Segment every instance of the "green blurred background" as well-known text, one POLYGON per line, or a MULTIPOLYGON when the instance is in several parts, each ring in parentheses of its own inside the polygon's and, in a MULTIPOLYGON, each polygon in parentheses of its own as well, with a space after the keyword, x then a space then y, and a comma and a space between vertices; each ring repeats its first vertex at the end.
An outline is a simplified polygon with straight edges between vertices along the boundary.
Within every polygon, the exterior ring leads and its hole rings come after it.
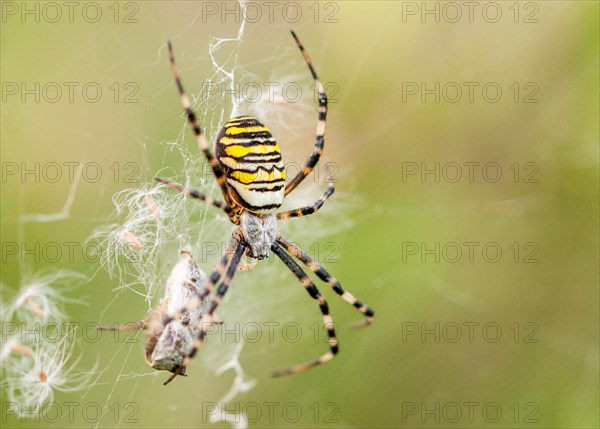
MULTIPOLYGON (((280 264, 264 262, 237 277, 220 313, 233 330, 236 323, 298 322, 305 332, 297 342, 285 341, 279 327, 274 340, 245 344, 239 359, 248 375, 259 382, 255 388, 236 397, 227 409, 262 413, 249 427, 599 427, 598 169, 599 103, 598 2, 577 1, 476 3, 471 20, 466 3, 348 1, 284 3, 274 2, 272 20, 267 5, 254 6, 263 13, 257 23, 246 22, 243 37, 216 56, 238 49, 238 78, 250 82, 293 80, 308 90, 311 78, 287 31, 296 29, 332 94, 324 161, 337 164, 337 193, 315 218, 300 219, 288 235, 323 261, 343 285, 376 309, 376 322, 366 330, 352 331, 349 325, 360 316, 322 285, 339 328, 341 354, 331 363, 294 377, 272 380, 268 371, 308 359, 326 350, 325 343, 313 340, 315 322, 321 321, 317 308, 280 264), (421 13, 438 8, 441 17, 421 13), (503 90, 494 103, 494 88, 503 90), (434 91, 423 95, 421 84, 434 91), (462 176, 454 181, 457 165, 462 176)), ((64 254, 56 263, 41 255, 3 255, 1 279, 6 288, 16 289, 24 276, 50 267, 74 270, 92 277, 89 283, 68 292, 68 297, 84 299, 89 305, 68 305, 69 319, 80 324, 138 321, 149 308, 143 298, 132 292, 115 293, 114 279, 82 255, 81 244, 111 216, 113 193, 148 182, 159 169, 169 166, 169 178, 183 167, 182 159, 167 149, 184 128, 178 99, 167 63, 165 40, 172 39, 188 92, 199 98, 203 83, 214 75, 208 54, 211 37, 234 38, 239 30, 238 14, 219 15, 226 8, 237 10, 234 2, 97 2, 103 16, 94 24, 83 18, 84 3, 77 3, 72 22, 64 5, 59 22, 45 3, 29 2, 26 7, 39 8, 40 22, 32 15, 21 16, 22 2, 2 2, 1 54, 2 92, 2 242, 35 247, 50 243, 78 243, 73 259, 64 254), (19 223, 22 214, 59 212, 71 188, 65 172, 58 182, 7 174, 8 162, 31 168, 36 163, 97 162, 103 177, 80 183, 68 219, 50 223, 19 223), (34 95, 11 94, 12 84, 59 83, 65 92, 55 103, 53 88, 37 102, 34 95), (85 101, 80 88, 95 81, 104 91, 98 102, 85 101), (134 184, 125 182, 127 163, 136 163, 134 184), (70 103, 64 82, 79 82, 70 103)), ((3 427, 207 427, 206 407, 222 398, 234 379, 231 372, 216 376, 219 358, 230 354, 235 337, 208 342, 191 365, 188 377, 163 388, 164 373, 156 374, 143 362, 141 333, 136 344, 125 344, 106 336, 96 342, 82 341, 77 350, 81 370, 97 367, 97 383, 84 393, 56 394, 55 402, 97 403, 105 411, 102 418, 63 415, 58 423, 4 417, 3 427)), ((311 149, 317 111, 308 94, 300 103, 255 105, 275 134, 286 160, 302 163, 311 149)), ((214 137, 221 117, 230 115, 231 103, 213 99, 198 114, 210 116, 207 133, 214 137)), ((310 203, 324 188, 322 175, 318 184, 293 202, 310 203)), ((188 132, 183 143, 192 154, 195 144, 188 132)), ((211 256, 202 266, 208 272, 217 257, 211 256)), ((231 228, 222 224, 217 231, 226 237, 231 228)), ((210 180, 196 186, 210 191, 210 180)))

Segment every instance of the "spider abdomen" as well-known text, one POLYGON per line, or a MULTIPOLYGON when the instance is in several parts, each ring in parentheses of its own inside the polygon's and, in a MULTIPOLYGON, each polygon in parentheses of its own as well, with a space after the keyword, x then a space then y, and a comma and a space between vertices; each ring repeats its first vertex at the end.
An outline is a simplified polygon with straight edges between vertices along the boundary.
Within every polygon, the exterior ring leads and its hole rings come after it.
POLYGON ((255 118, 247 116, 240 116, 229 120, 220 131, 216 144, 216 156, 224 171, 231 195, 235 202, 250 212, 261 214, 270 214, 280 207, 283 201, 285 188, 285 168, 278 145, 267 127, 255 118))

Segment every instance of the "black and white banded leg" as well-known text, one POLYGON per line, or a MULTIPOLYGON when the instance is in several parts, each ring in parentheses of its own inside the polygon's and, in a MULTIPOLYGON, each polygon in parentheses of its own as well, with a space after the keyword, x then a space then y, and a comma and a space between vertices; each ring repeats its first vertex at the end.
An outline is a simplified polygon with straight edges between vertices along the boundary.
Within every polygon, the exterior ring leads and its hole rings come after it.
POLYGON ((167 179, 159 177, 155 177, 154 179, 159 182, 176 191, 186 194, 188 197, 202 201, 209 205, 216 207, 222 210, 227 214, 231 213, 232 211, 231 207, 220 201, 216 200, 213 198, 197 191, 188 189, 177 183, 171 181, 167 179))
POLYGON ((319 210, 323 205, 326 200, 332 195, 335 189, 334 184, 330 183, 328 188, 324 194, 314 203, 312 205, 297 209, 279 213, 276 214, 276 218, 281 220, 304 216, 312 214, 319 210))
POLYGON ((192 309, 202 304, 208 295, 213 291, 214 287, 223 276, 227 268, 232 264, 232 260, 238 251, 240 246, 243 241, 243 236, 240 230, 236 229, 233 234, 231 239, 216 268, 211 273, 206 284, 204 289, 188 302, 186 306, 181 308, 177 313, 165 317, 162 322, 163 326, 165 326, 173 320, 180 319, 192 309))
POLYGON ((196 140, 200 150, 203 152, 215 176, 227 205, 231 207, 232 205, 231 197, 229 196, 228 189, 224 172, 220 164, 211 151, 205 136, 197 121, 195 114, 191 108, 191 104, 189 99, 185 92, 175 61, 174 55, 171 42, 169 40, 168 45, 169 57, 172 73, 174 78, 180 95, 181 101, 183 107, 189 123, 196 137, 196 140))
POLYGON ((297 246, 279 235, 276 241, 280 244, 292 255, 302 262, 323 281, 328 283, 335 292, 345 301, 353 306, 366 317, 365 319, 354 326, 357 328, 368 326, 374 319, 374 311, 367 305, 358 300, 354 295, 342 288, 338 280, 332 276, 323 268, 321 264, 316 261, 305 252, 297 246))
POLYGON ((330 350, 316 359, 300 364, 273 372, 272 376, 277 377, 293 374, 312 368, 318 365, 332 360, 338 352, 338 340, 336 336, 333 320, 329 312, 328 304, 325 299, 320 293, 314 284, 297 263, 278 244, 274 243, 271 248, 274 252, 292 272, 298 279, 302 285, 313 299, 317 301, 322 314, 324 325, 327 330, 329 338, 328 342, 330 350))
POLYGON ((218 307, 227 291, 232 280, 236 272, 242 256, 248 245, 242 240, 237 246, 232 256, 226 272, 218 288, 214 297, 210 303, 207 311, 201 318, 198 335, 190 351, 183 361, 182 366, 176 370, 172 376, 168 380, 164 382, 164 386, 174 379, 177 375, 181 375, 191 360, 195 355, 203 343, 209 326, 215 322, 215 311, 218 307))
POLYGON ((313 78, 319 94, 319 99, 318 121, 316 130, 315 147, 305 164, 303 168, 285 187, 285 196, 289 193, 301 183, 304 179, 313 169, 318 162, 323 151, 327 111, 327 96, 323 85, 319 79, 308 54, 295 33, 292 30, 291 33, 307 64, 313 78))

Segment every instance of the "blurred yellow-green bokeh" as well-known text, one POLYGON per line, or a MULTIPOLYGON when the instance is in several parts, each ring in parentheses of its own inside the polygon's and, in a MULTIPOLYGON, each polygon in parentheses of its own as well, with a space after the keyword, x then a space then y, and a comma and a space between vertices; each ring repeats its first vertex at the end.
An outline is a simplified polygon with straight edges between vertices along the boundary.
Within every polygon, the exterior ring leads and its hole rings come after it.
MULTIPOLYGON (((234 372, 215 373, 237 342, 244 340, 240 361, 255 387, 238 395, 225 408, 248 413, 251 427, 599 427, 599 231, 598 232, 599 4, 593 1, 393 2, 394 1, 250 2, 239 40, 227 40, 215 53, 215 60, 243 84, 298 82, 304 97, 299 102, 245 102, 273 130, 286 161, 301 163, 312 150, 317 113, 309 73, 288 31, 298 32, 331 96, 323 162, 336 167, 337 188, 330 204, 314 216, 290 221, 289 237, 319 258, 345 287, 369 304, 377 313, 369 329, 354 331, 349 326, 361 316, 321 282, 339 331, 340 355, 331 363, 296 376, 271 380, 271 370, 318 356, 327 350, 318 307, 274 258, 236 276, 219 312, 229 334, 213 338, 190 365, 188 376, 163 387, 166 373, 157 373, 142 358, 143 333, 132 342, 78 330, 77 371, 95 371, 90 389, 54 395, 54 414, 23 420, 15 415, 2 382, 2 427, 230 427, 221 415, 211 424, 208 413, 234 382, 234 372), (263 329, 263 339, 251 342, 243 326, 258 325, 263 329), (297 341, 283 329, 285 322, 302 329, 297 341), (264 327, 278 322, 271 342, 264 327)), ((69 321, 88 325, 138 322, 150 306, 142 296, 115 283, 99 263, 86 256, 84 243, 97 228, 114 221, 112 195, 124 189, 146 186, 158 171, 175 178, 184 165, 174 144, 186 147, 199 160, 169 71, 166 41, 172 40, 187 90, 209 135, 231 114, 231 97, 222 89, 203 104, 203 84, 217 76, 209 55, 215 39, 236 39, 243 20, 237 2, 164 1, 99 2, 1 2, 2 298, 5 303, 28 277, 49 269, 80 271, 91 279, 66 291, 69 321), (27 215, 61 212, 74 182, 69 175, 79 166, 86 166, 66 218, 50 222, 27 222, 27 215)), ((293 201, 309 205, 325 188, 323 166, 309 191, 293 201)), ((215 221, 224 242, 231 228, 211 209, 203 225, 210 232, 215 221)), ((198 180, 195 187, 217 195, 211 180, 198 180)), ((202 268, 209 273, 218 256, 202 257, 202 268)), ((184 203, 203 217, 205 208, 184 203)))

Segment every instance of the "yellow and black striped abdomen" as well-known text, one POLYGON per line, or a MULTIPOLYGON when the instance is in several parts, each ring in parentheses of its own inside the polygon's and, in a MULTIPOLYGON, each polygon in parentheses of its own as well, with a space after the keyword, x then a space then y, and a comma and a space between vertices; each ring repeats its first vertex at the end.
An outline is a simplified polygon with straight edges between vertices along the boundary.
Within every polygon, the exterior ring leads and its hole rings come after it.
POLYGON ((249 211, 260 214, 266 214, 271 213, 281 206, 284 197, 285 181, 284 165, 279 148, 268 128, 255 118, 246 116, 229 119, 220 132, 216 144, 216 155, 225 172, 232 198, 241 206, 249 211))

